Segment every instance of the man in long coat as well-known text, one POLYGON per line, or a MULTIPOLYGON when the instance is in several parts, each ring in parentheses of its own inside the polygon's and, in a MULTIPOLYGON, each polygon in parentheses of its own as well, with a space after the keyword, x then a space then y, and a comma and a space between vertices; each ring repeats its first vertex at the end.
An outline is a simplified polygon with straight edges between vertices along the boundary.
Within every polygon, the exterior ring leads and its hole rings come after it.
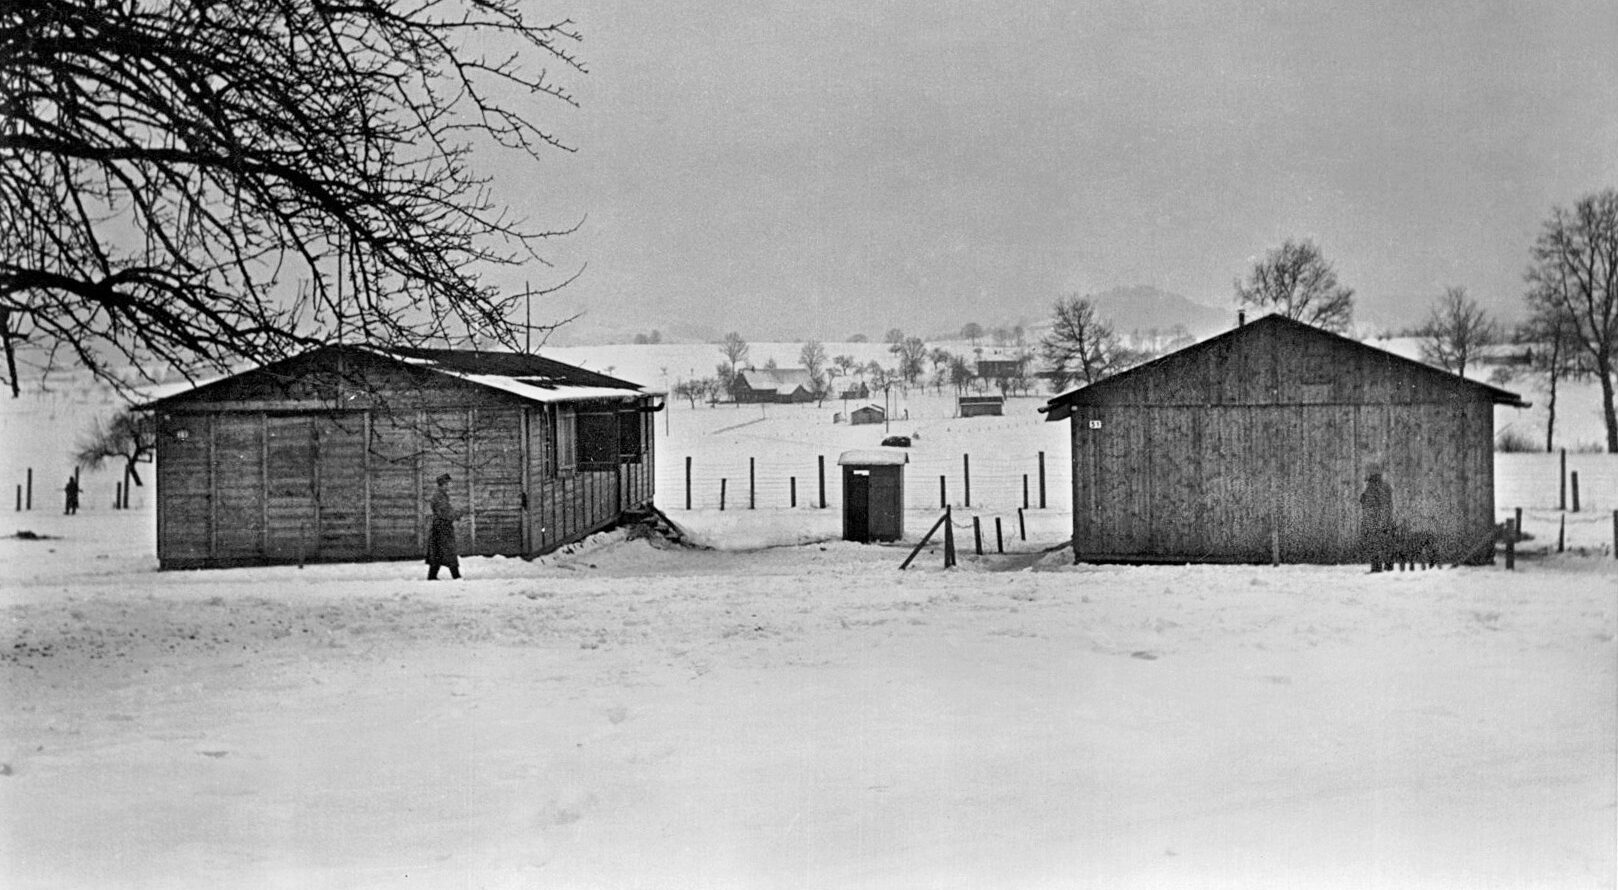
POLYGON ((464 515, 464 511, 456 510, 451 504, 448 487, 452 477, 446 473, 436 478, 437 488, 430 501, 431 521, 427 545, 426 562, 428 566, 428 580, 437 580, 440 567, 447 567, 453 579, 460 579, 454 522, 464 515))
POLYGON ((1362 539, 1371 559, 1371 572, 1392 570, 1393 498, 1391 487, 1383 478, 1379 469, 1373 467, 1368 473, 1366 486, 1360 497, 1362 539))

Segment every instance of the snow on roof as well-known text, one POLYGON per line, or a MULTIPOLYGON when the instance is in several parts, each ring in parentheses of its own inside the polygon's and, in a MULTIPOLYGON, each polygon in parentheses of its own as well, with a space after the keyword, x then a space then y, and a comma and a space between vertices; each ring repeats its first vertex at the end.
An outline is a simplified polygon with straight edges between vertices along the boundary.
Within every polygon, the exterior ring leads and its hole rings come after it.
POLYGON ((573 366, 533 356, 502 354, 493 362, 477 362, 478 356, 448 351, 411 350, 407 351, 371 350, 377 354, 475 384, 508 393, 530 401, 545 403, 622 398, 652 394, 631 383, 573 366))
POLYGON ((908 463, 908 454, 902 451, 891 449, 857 449, 844 452, 838 457, 838 465, 882 466, 895 465, 902 465, 908 463))

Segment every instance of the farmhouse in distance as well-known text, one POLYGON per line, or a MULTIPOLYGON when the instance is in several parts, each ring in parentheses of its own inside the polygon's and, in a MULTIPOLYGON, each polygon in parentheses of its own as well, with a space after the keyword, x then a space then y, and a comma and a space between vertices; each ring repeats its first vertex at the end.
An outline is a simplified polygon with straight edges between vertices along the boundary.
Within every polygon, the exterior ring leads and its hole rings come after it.
POLYGON ((459 525, 464 555, 536 556, 618 523, 652 503, 655 458, 650 414, 661 409, 660 397, 630 382, 533 355, 497 352, 333 345, 148 403, 157 431, 157 553, 161 569, 419 557, 424 553, 428 499, 438 474, 450 473, 452 501, 469 512, 459 525))
POLYGON ((1078 561, 1266 562, 1343 563, 1360 559, 1359 496, 1370 471, 1380 471, 1394 489, 1394 521, 1408 534, 1430 541, 1444 561, 1488 559, 1494 535, 1493 431, 1495 406, 1528 407, 1519 396, 1278 315, 1270 315, 1087 386, 1055 396, 1042 409, 1050 421, 1070 420, 1072 449, 1073 550, 1078 561))

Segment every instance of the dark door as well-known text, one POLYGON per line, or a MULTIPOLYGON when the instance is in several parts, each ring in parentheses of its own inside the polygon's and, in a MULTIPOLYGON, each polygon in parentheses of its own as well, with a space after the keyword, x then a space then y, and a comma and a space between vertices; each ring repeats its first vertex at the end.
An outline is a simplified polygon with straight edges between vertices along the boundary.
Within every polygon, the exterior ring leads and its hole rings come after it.
POLYGON ((853 470, 848 476, 845 491, 845 540, 867 543, 870 539, 869 521, 870 505, 870 475, 868 470, 853 470))

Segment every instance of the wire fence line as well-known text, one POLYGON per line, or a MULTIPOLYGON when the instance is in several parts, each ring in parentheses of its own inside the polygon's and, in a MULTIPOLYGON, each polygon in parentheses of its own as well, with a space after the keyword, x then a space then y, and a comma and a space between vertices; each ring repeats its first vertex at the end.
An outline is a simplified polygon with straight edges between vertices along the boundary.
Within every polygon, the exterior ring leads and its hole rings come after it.
MULTIPOLYGON (((658 459, 657 488, 664 509, 731 510, 821 507, 822 481, 826 509, 842 509, 842 469, 837 463, 838 453, 809 456, 735 455, 719 459, 680 455, 658 459)), ((903 476, 905 508, 909 510, 955 507, 1005 510, 1050 508, 1067 510, 1072 472, 1065 455, 1032 453, 1024 455, 988 454, 911 454, 903 476)))

